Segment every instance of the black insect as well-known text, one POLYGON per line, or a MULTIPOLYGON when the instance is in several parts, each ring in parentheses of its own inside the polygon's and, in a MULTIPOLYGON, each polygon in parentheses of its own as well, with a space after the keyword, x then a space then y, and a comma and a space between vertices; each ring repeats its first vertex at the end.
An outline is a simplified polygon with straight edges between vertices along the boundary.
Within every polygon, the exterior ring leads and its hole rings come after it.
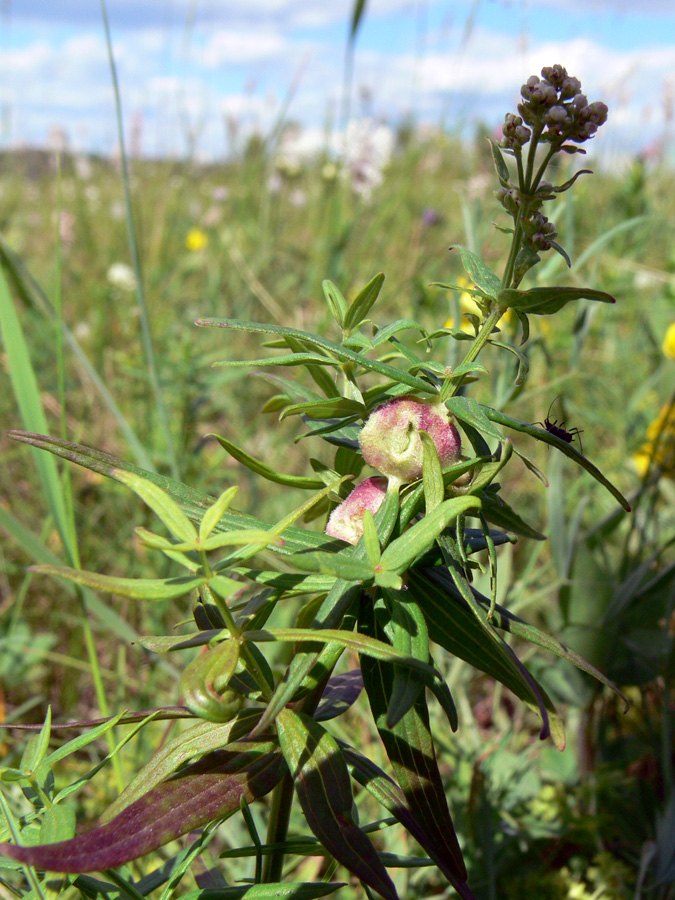
POLYGON ((583 448, 580 436, 583 430, 576 427, 569 430, 565 428, 565 421, 552 420, 550 416, 553 405, 558 398, 556 397, 551 403, 544 422, 538 422, 532 423, 543 427, 549 433, 561 439, 567 443, 572 443, 576 436, 578 440, 581 453, 583 453, 583 448))

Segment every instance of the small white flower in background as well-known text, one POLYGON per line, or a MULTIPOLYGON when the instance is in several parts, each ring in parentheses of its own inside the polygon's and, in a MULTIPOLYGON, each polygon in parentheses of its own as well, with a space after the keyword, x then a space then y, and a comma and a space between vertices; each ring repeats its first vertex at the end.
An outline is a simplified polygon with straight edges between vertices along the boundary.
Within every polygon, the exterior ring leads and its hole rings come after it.
POLYGON ((126 212, 124 203, 121 201, 114 201, 111 205, 110 210, 110 214, 112 219, 117 221, 122 220, 125 216, 126 212))
POLYGON ((73 334, 76 339, 81 342, 85 341, 89 339, 91 335, 91 327, 88 322, 81 321, 75 325, 73 330, 73 334))
POLYGON ((270 177, 267 182, 267 188, 270 194, 279 194, 283 187, 283 180, 281 176, 278 172, 274 172, 270 177))
POLYGON ((93 166, 90 158, 85 155, 77 155, 74 160, 75 170, 77 177, 82 180, 87 181, 91 179, 93 175, 93 166))
POLYGON ((292 206, 299 208, 301 208, 305 206, 307 202, 307 196, 305 191, 300 188, 297 188, 291 192, 289 199, 292 206))
POLYGON ((107 280, 113 287, 126 292, 133 292, 136 288, 137 284, 134 272, 130 266, 122 262, 115 262, 109 268, 107 274, 107 280))
POLYGON ((351 120, 347 127, 345 139, 345 164, 350 173, 354 191, 365 200, 369 200, 373 192, 383 182, 383 172, 390 160, 393 152, 395 140, 394 132, 387 125, 374 123, 372 119, 351 120))
POLYGON ((212 200, 216 203, 223 202, 229 198, 230 192, 229 188, 223 185, 220 185, 213 188, 211 196, 212 200))

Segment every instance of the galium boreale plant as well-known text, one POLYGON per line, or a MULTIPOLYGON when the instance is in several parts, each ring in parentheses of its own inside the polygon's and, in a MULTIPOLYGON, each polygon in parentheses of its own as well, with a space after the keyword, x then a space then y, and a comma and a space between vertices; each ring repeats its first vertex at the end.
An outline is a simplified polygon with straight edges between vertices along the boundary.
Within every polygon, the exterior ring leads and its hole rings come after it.
MULTIPOLYGON (((299 438, 323 450, 303 477, 275 471, 227 438, 217 438, 228 453, 263 479, 308 491, 309 500, 273 526, 231 506, 237 489, 228 487, 219 499, 96 450, 54 438, 15 431, 11 437, 106 475, 133 489, 164 523, 166 534, 136 528, 141 544, 181 567, 182 574, 167 578, 131 579, 42 565, 34 570, 144 603, 183 597, 195 624, 179 635, 145 637, 140 643, 152 652, 190 656, 181 678, 182 708, 157 708, 149 718, 192 717, 193 724, 158 750, 90 832, 79 836, 48 828, 29 845, 3 843, 3 854, 42 871, 73 873, 111 870, 202 827, 199 848, 212 838, 215 824, 241 811, 252 842, 227 854, 256 857, 245 884, 202 896, 319 897, 342 887, 330 880, 295 885, 284 879, 285 863, 293 854, 327 856, 329 876, 341 868, 361 883, 367 894, 397 900, 397 888, 388 870, 410 862, 378 851, 369 834, 383 824, 363 824, 354 801, 354 782, 384 808, 385 825, 405 828, 463 900, 473 897, 434 749, 427 699, 434 695, 454 732, 458 726, 457 708, 436 660, 441 652, 456 656, 505 685, 539 716, 540 736, 564 747, 564 727, 548 694, 517 656, 507 638, 531 642, 610 684, 600 672, 556 640, 496 603, 498 546, 517 539, 545 539, 504 498, 514 455, 539 474, 508 435, 544 442, 594 477, 627 509, 626 499, 577 447, 540 426, 525 423, 471 397, 471 385, 487 371, 477 359, 486 348, 516 355, 520 384, 527 378, 527 356, 501 336, 497 323, 512 309, 527 343, 529 316, 555 315, 569 302, 584 299, 612 303, 614 298, 599 290, 562 286, 521 288, 526 273, 551 249, 568 258, 542 208, 574 185, 581 172, 558 186, 543 179, 549 166, 561 154, 579 153, 608 115, 604 104, 587 102, 578 81, 556 64, 525 83, 517 114, 506 115, 503 140, 491 143, 499 186, 496 196, 513 219, 505 268, 501 277, 466 247, 456 247, 481 314, 470 316, 474 334, 442 327, 431 333, 409 318, 381 324, 375 308, 385 276, 377 274, 350 303, 330 281, 322 285, 334 325, 330 338, 280 325, 237 320, 198 320, 198 326, 260 334, 269 353, 251 361, 226 360, 218 365, 273 368, 277 393, 263 409, 297 421, 299 438), (332 732, 330 722, 359 701, 358 714, 367 715, 363 692, 390 765, 386 770, 332 732), (448 339, 465 342, 465 358, 453 371, 433 359, 435 347, 448 339), (292 644, 291 662, 275 672, 264 649, 279 642, 292 644), (266 838, 258 835, 248 806, 269 794, 266 838), (292 804, 298 803, 311 837, 289 833, 292 804), (471 578, 477 569, 490 572, 491 597, 476 591, 471 578), (305 379, 283 377, 286 368, 304 371, 305 379), (304 525, 323 516, 321 531, 304 525), (353 487, 367 464, 368 476, 353 487), (337 669, 345 657, 352 668, 337 669)), ((45 810, 54 803, 48 720, 19 767, 2 775, 31 789, 45 810)), ((16 839, 39 812, 15 817, 16 839)), ((87 897, 115 886, 89 878, 87 897)), ((138 716, 124 715, 115 724, 138 722, 138 716)))

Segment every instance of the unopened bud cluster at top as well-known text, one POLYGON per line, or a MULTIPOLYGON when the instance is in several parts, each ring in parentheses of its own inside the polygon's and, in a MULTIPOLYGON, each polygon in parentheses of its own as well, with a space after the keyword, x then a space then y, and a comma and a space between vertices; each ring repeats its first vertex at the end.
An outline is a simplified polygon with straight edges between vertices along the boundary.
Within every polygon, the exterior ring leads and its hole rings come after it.
POLYGON ((581 91, 581 83, 577 78, 568 75, 564 66, 556 65, 542 68, 541 77, 531 76, 521 88, 522 101, 518 105, 518 115, 509 112, 505 118, 501 146, 510 149, 520 149, 529 141, 534 131, 539 139, 560 148, 567 141, 582 143, 592 137, 600 126, 607 120, 608 107, 600 101, 589 103, 587 97, 581 91))
POLYGON ((502 179, 502 186, 496 193, 496 197, 513 218, 521 224, 523 246, 536 253, 550 249, 557 238, 556 227, 540 210, 544 201, 554 199, 557 193, 568 188, 571 184, 558 188, 541 179, 542 170, 533 178, 534 151, 539 143, 549 144, 549 158, 556 152, 586 152, 574 145, 587 141, 607 119, 607 106, 601 102, 589 103, 578 79, 569 75, 563 66, 557 64, 542 69, 541 77, 531 76, 521 88, 522 101, 518 105, 518 114, 506 113, 503 129, 503 138, 499 145, 516 156, 520 165, 523 147, 529 143, 527 173, 520 169, 521 183, 517 186, 502 179))

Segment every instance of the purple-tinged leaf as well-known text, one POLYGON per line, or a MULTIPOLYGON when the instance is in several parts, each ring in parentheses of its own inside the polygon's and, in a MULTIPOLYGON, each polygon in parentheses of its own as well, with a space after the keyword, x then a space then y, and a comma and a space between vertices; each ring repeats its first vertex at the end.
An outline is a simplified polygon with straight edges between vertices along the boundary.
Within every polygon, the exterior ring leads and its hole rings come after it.
POLYGON ((298 798, 309 827, 324 847, 334 856, 336 860, 387 900, 398 900, 396 889, 369 838, 352 820, 353 799, 350 779, 346 764, 335 739, 312 719, 286 708, 277 716, 277 725, 281 747, 295 785, 298 798))
POLYGON ((313 717, 317 721, 325 721, 340 715, 355 703, 363 689, 363 681, 360 669, 357 668, 342 674, 332 676, 327 683, 317 710, 313 717))
MULTIPOLYGON (((341 744, 342 751, 353 778, 368 790, 377 801, 381 804, 396 818, 427 852, 449 881, 453 882, 455 875, 454 868, 447 865, 445 857, 438 854, 435 840, 430 838, 413 814, 404 793, 396 782, 373 762, 351 747, 341 744)), ((466 884, 458 884, 456 888, 463 900, 476 900, 466 884)))
POLYGON ((98 871, 116 867, 151 852, 182 835, 215 820, 227 817, 239 810, 242 796, 250 803, 272 790, 286 770, 276 742, 268 741, 248 741, 230 745, 227 750, 216 751, 150 791, 107 823, 70 840, 30 847, 0 843, 0 853, 37 868, 52 871, 74 873, 98 871))
MULTIPOLYGON (((467 874, 463 858, 445 796, 445 792, 435 755, 430 729, 426 700, 423 694, 393 727, 387 726, 387 716, 393 688, 394 667, 365 656, 360 659, 364 682, 377 728, 411 812, 425 836, 422 846, 436 859, 442 860, 442 869, 460 895, 468 899, 472 896, 466 884, 467 874)), ((364 605, 358 627, 373 636, 382 637, 383 633, 376 622, 373 607, 364 605)))
POLYGON ((513 651, 493 630, 487 622, 487 611, 479 611, 481 622, 476 612, 477 600, 473 609, 454 584, 446 568, 437 567, 424 571, 410 572, 409 585, 411 595, 419 604, 425 614, 431 639, 450 652, 501 682, 540 714, 542 721, 542 738, 550 735, 558 748, 563 749, 565 745, 564 727, 550 698, 518 659, 513 651))
POLYGON ((146 764, 141 768, 123 791, 104 812, 100 819, 101 824, 108 822, 126 808, 173 775, 179 768, 217 750, 227 749, 227 745, 243 739, 257 722, 261 712, 254 710, 245 710, 235 719, 227 724, 204 721, 200 722, 161 746, 146 764))

